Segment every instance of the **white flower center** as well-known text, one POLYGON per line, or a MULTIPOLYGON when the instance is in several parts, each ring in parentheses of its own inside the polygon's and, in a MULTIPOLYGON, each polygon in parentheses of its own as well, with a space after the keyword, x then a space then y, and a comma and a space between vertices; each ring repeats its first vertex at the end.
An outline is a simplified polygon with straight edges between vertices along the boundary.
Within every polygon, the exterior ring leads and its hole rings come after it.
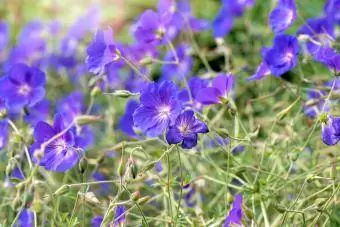
POLYGON ((286 52, 284 59, 285 62, 291 62, 294 56, 292 52, 288 51, 289 52, 286 52))
POLYGON ((27 96, 31 91, 31 87, 26 84, 24 84, 20 86, 18 90, 19 94, 21 94, 27 96))
POLYGON ((162 106, 158 108, 159 117, 163 119, 168 118, 170 113, 170 106, 165 106, 167 105, 163 106, 162 106))

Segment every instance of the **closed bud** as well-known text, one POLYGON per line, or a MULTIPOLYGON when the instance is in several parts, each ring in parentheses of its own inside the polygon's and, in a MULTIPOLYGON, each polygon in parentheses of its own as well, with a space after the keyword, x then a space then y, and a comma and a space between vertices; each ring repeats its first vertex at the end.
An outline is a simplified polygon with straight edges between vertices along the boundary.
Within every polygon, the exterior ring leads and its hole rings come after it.
POLYGON ((133 201, 138 201, 140 198, 140 192, 139 191, 135 191, 135 192, 131 194, 130 199, 133 201))
POLYGON ((299 101, 300 101, 301 97, 300 95, 293 103, 283 110, 276 115, 276 119, 279 120, 280 120, 284 119, 293 108, 299 101))
POLYGON ((117 90, 112 93, 108 93, 111 94, 114 96, 122 98, 128 98, 133 96, 137 96, 140 94, 138 93, 133 93, 127 90, 117 90))
POLYGON ((78 165, 79 170, 81 174, 84 174, 87 168, 88 163, 86 158, 85 156, 81 158, 78 165))
POLYGON ((76 121, 77 125, 81 126, 91 124, 95 122, 96 122, 101 119, 101 116, 96 116, 86 115, 82 115, 84 116, 80 116, 76 118, 76 121))
POLYGON ((158 162, 151 162, 147 164, 143 167, 143 168, 141 172, 145 172, 150 170, 154 168, 157 163, 158 162))
POLYGON ((96 86, 92 88, 91 93, 90 92, 91 97, 95 97, 102 92, 100 88, 97 86, 96 86))
POLYGON ((138 173, 138 167, 135 161, 136 160, 131 160, 130 169, 133 179, 135 179, 138 173))
POLYGON ((153 61, 151 57, 148 56, 139 61, 139 65, 144 66, 152 64, 153 61))
POLYGON ((117 171, 119 176, 122 177, 123 177, 124 173, 124 165, 122 159, 119 163, 117 171))
POLYGON ((69 192, 70 191, 70 187, 68 185, 64 185, 61 187, 56 191, 55 192, 53 195, 56 196, 60 196, 65 194, 69 192))
POLYGON ((143 197, 138 200, 138 204, 143 205, 147 203, 151 198, 150 196, 147 196, 143 197))

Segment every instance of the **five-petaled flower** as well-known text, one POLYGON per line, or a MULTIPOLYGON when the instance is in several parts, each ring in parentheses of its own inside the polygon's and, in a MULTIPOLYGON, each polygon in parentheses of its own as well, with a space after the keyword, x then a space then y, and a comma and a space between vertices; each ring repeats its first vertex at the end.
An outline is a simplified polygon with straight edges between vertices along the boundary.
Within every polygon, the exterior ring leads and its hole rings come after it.
POLYGON ((59 172, 64 172, 72 168, 77 164, 79 159, 82 155, 82 150, 77 145, 73 131, 74 130, 69 130, 65 131, 67 126, 64 125, 64 121, 61 115, 57 114, 54 119, 54 125, 52 126, 45 122, 38 122, 34 129, 34 135, 35 143, 31 147, 30 151, 33 161, 44 167, 48 170, 59 172), (46 148, 43 150, 41 149, 46 148))
POLYGON ((276 7, 271 13, 269 17, 269 22, 272 29, 275 33, 279 33, 283 32, 296 20, 297 14, 296 9, 295 0, 279 0, 277 5, 276 7))
POLYGON ((325 144, 329 146, 332 146, 338 144, 340 140, 340 117, 337 117, 329 116, 327 122, 328 123, 323 123, 322 128, 322 139, 325 144))
POLYGON ((178 115, 180 114, 181 106, 176 96, 177 96, 178 90, 175 84, 171 82, 165 81, 159 84, 153 83, 149 84, 149 86, 141 92, 140 101, 141 104, 139 106, 135 111, 133 115, 133 119, 135 126, 142 130, 147 136, 154 137, 160 135, 167 129, 170 124, 174 122, 178 115))
POLYGON ((45 94, 45 90, 44 87, 46 82, 45 79, 45 73, 38 69, 34 67, 30 67, 24 64, 18 63, 20 64, 15 64, 9 72, 8 75, 0 79, 0 95, 6 99, 8 103, 10 108, 18 110, 22 109, 24 107, 29 107, 33 106, 44 98, 45 94))
POLYGON ((205 133, 209 132, 208 126, 204 123, 196 118, 193 111, 191 110, 187 110, 177 117, 176 121, 175 121, 174 125, 170 126, 166 136, 167 142, 170 144, 176 144, 181 143, 182 148, 189 149, 190 149, 196 146, 197 144, 198 137, 198 133, 205 133))

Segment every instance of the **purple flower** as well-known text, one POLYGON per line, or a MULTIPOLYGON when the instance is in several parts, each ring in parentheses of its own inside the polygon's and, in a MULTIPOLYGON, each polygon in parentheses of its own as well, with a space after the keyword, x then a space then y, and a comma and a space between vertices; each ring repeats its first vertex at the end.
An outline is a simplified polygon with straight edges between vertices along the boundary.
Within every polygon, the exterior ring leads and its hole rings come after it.
POLYGON ((29 108, 25 116, 24 117, 25 122, 29 123, 30 125, 35 126, 37 122, 41 121, 45 121, 49 116, 49 112, 50 102, 46 99, 44 99, 37 103, 33 106, 29 108))
MULTIPOLYGON (((310 105, 306 105, 307 103, 304 106, 304 113, 308 116, 312 118, 314 118, 320 113, 322 109, 325 104, 325 101, 323 97, 327 95, 327 93, 323 91, 313 90, 309 90, 307 93, 307 99, 312 101, 316 101, 318 102, 314 104, 309 106, 310 105)), ((330 108, 329 105, 326 105, 323 110, 324 111, 329 111, 330 108)))
POLYGON ((277 5, 276 7, 271 13, 269 17, 269 22, 272 29, 275 33, 280 33, 286 30, 296 19, 297 14, 295 0, 279 0, 277 5))
POLYGON ((92 227, 100 227, 103 220, 103 217, 101 216, 97 216, 93 218, 92 217, 91 226, 92 227))
POLYGON ((241 17, 244 13, 247 8, 251 7, 255 4, 255 0, 222 0, 224 6, 226 6, 231 15, 235 17, 241 17))
POLYGON ((199 120, 195 118, 194 113, 192 110, 188 110, 178 116, 174 124, 170 126, 166 136, 166 139, 169 144, 176 144, 181 143, 182 148, 189 149, 190 149, 196 146, 197 144, 198 137, 198 133, 205 133, 209 132, 208 126, 206 124, 199 120))
POLYGON ((263 61, 262 61, 260 65, 258 67, 255 73, 255 74, 248 78, 247 79, 248 81, 259 80, 263 79, 264 78, 269 75, 270 75, 271 72, 267 64, 263 61))
POLYGON ((8 43, 9 39, 9 26, 7 22, 5 21, 1 21, 0 19, 0 60, 1 58, 1 54, 2 52, 6 47, 8 43))
POLYGON ((97 75, 99 75, 103 74, 106 65, 118 59, 119 58, 116 47, 113 42, 113 35, 112 30, 110 27, 104 31, 99 29, 95 35, 94 39, 90 44, 87 49, 87 56, 86 61, 89 71, 97 75))
MULTIPOLYGON (((125 214, 126 210, 124 206, 122 205, 118 205, 116 209, 114 220, 113 224, 112 221, 110 225, 110 226, 117 227, 123 225, 125 221, 125 214)), ((103 219, 103 217, 101 216, 97 216, 92 219, 91 224, 92 227, 100 227, 102 223, 103 219)))
POLYGON ((199 19, 195 18, 192 14, 192 10, 190 5, 190 1, 188 0, 179 0, 177 3, 177 11, 178 11, 180 15, 184 17, 184 20, 187 20, 191 30, 194 32, 199 32, 208 29, 210 25, 208 21, 203 19, 199 19))
POLYGON ((296 66, 297 62, 297 57, 299 53, 299 48, 297 39, 293 36, 285 35, 279 35, 275 37, 273 46, 265 52, 264 60, 270 70, 272 74, 278 77, 287 72, 296 66))
POLYGON ((114 227, 117 227, 123 225, 125 221, 125 213, 126 211, 125 206, 121 205, 118 205, 116 209, 114 223, 114 227))
POLYGON ((324 46, 320 46, 317 51, 312 54, 315 60, 316 60, 322 63, 328 67, 330 69, 336 72, 340 72, 340 54, 338 53, 332 48, 326 45, 324 46))
POLYGON ((127 103, 125 113, 121 118, 119 122, 119 126, 122 131, 126 134, 132 137, 136 137, 137 136, 133 128, 134 125, 133 120, 133 114, 138 107, 139 106, 138 102, 134 100, 131 100, 127 103))
POLYGON ((82 114, 85 110, 83 93, 79 91, 74 91, 64 98, 58 102, 57 107, 57 112, 62 115, 65 124, 71 124, 74 119, 82 114))
POLYGON ((6 146, 8 138, 8 124, 6 120, 0 120, 0 151, 6 146))
POLYGON ((199 91, 202 89, 207 87, 208 85, 208 81, 204 79, 196 78, 198 77, 192 77, 188 82, 189 89, 190 91, 186 88, 179 92, 178 97, 181 101, 183 105, 187 105, 198 110, 199 110, 202 108, 202 104, 201 103, 197 101, 199 91), (192 98, 192 100, 189 99, 192 98), (192 102, 192 103, 190 102, 191 100, 192 102))
POLYGON ((241 225, 242 223, 242 218, 243 214, 242 207, 242 200, 243 202, 242 194, 237 194, 233 202, 232 209, 230 210, 228 215, 225 220, 223 227, 230 227, 235 225, 241 225))
POLYGON ((330 116, 329 115, 327 123, 322 125, 322 139, 325 144, 329 146, 332 146, 337 144, 340 140, 340 117, 336 117, 330 116))
POLYGON ((64 172, 74 167, 77 163, 79 159, 82 155, 81 149, 77 148, 75 141, 74 136, 73 130, 69 130, 58 138, 49 143, 44 151, 39 163, 35 156, 35 152, 38 151, 43 143, 48 141, 55 136, 60 133, 65 129, 64 121, 61 115, 56 115, 54 119, 54 125, 52 126, 45 122, 38 122, 34 130, 34 136, 35 142, 32 146, 30 150, 33 159, 37 164, 37 162, 46 169, 52 171, 60 172, 64 172))
POLYGON ((222 7, 214 20, 212 26, 213 30, 213 34, 215 38, 222 38, 228 34, 232 28, 234 19, 232 15, 229 12, 227 7, 223 6, 222 7))
POLYGON ((325 5, 324 8, 324 10, 328 17, 332 19, 335 23, 339 25, 340 23, 340 0, 328 0, 325 5))
POLYGON ((234 81, 233 76, 233 75, 229 73, 230 74, 220 74, 216 76, 212 82, 212 83, 211 87, 204 88, 199 91, 196 97, 197 101, 203 104, 204 105, 208 105, 221 103, 223 99, 228 99, 228 97, 232 89, 234 81))
POLYGON ((195 197, 196 191, 196 189, 194 183, 190 183, 183 186, 183 192, 184 194, 183 198, 185 202, 186 206, 190 207, 194 207, 195 206, 197 202, 195 197))
MULTIPOLYGON (((107 195, 111 193, 110 188, 110 184, 108 183, 103 183, 98 186, 100 187, 99 190, 97 192, 98 194, 103 195, 107 195)), ((102 173, 98 171, 97 171, 92 174, 93 179, 97 181, 101 181, 108 180, 108 178, 102 173)))
POLYGON ((137 41, 141 43, 156 45, 160 44, 167 40, 172 38, 174 36, 171 33, 173 29, 170 29, 170 25, 172 24, 172 14, 168 13, 155 12, 152 10, 146 10, 141 16, 135 26, 134 36, 137 41))
POLYGON ((162 134, 168 127, 170 123, 174 122, 178 115, 180 114, 181 106, 179 102, 176 98, 177 94, 177 88, 175 84, 171 82, 165 81, 159 84, 153 83, 149 84, 149 86, 141 92, 140 101, 141 104, 139 106, 135 111, 133 115, 133 119, 135 126, 141 129, 147 136, 154 137, 162 134))
POLYGON ((26 208, 22 210, 19 216, 18 220, 15 224, 14 226, 17 227, 33 227, 34 218, 33 213, 28 209, 26 208))
MULTIPOLYGON (((85 112, 84 98, 83 94, 79 91, 75 91, 70 94, 64 98, 58 103, 57 108, 57 113, 61 115, 63 119, 65 124, 68 125, 72 123, 76 117, 80 116, 84 112, 85 112)), ((85 149, 92 145, 94 140, 94 136, 90 126, 84 126, 82 127, 78 127, 73 129, 74 133, 73 131, 76 146, 85 149)))
POLYGON ((15 109, 20 109, 26 106, 31 107, 43 99, 45 95, 45 91, 44 87, 46 82, 44 72, 34 67, 30 67, 24 64, 17 64, 12 67, 8 75, 0 79, 0 94, 7 99, 7 103, 10 104, 9 107, 15 109))
MULTIPOLYGON (((178 59, 178 64, 164 64, 162 70, 163 73, 162 78, 164 80, 170 80, 175 77, 176 78, 180 80, 181 80, 190 73, 191 69, 192 69, 193 61, 190 55, 189 56, 189 51, 190 47, 186 44, 180 44, 176 49, 176 51, 178 59)), ((173 52, 169 51, 165 56, 165 57, 164 61, 169 62, 174 62, 177 60, 176 59, 173 52)))

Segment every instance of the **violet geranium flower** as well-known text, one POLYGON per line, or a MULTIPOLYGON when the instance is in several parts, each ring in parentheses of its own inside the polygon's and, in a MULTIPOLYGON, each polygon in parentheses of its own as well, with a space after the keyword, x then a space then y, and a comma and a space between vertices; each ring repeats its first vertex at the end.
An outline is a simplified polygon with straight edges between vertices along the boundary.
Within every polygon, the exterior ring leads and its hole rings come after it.
POLYGON ((46 82, 44 72, 34 67, 30 67, 24 64, 15 64, 9 72, 8 75, 0 79, 0 95, 6 99, 10 109, 21 109, 26 106, 29 107, 33 106, 44 98, 45 94, 45 90, 44 87, 46 82))
POLYGON ((205 133, 209 132, 209 130, 206 124, 199 120, 195 118, 194 113, 192 110, 188 110, 178 116, 176 120, 174 125, 170 126, 166 136, 167 142, 170 144, 176 144, 181 143, 182 148, 189 149, 190 149, 197 145, 198 135, 198 133, 205 133))
POLYGON ((6 120, 0 120, 0 151, 6 146, 8 138, 8 124, 6 120))
POLYGON ((234 202, 233 200, 232 208, 229 212, 228 216, 227 216, 223 225, 223 227, 230 227, 236 225, 241 225, 243 213, 242 208, 242 203, 243 201, 242 194, 237 194, 235 197, 234 202))
POLYGON ((284 31, 296 20, 297 14, 296 9, 295 0, 279 0, 277 5, 276 7, 271 13, 269 17, 269 22, 272 29, 276 34, 280 33, 284 31))
POLYGON ((272 74, 278 77, 287 72, 296 66, 297 62, 297 57, 299 53, 299 48, 297 39, 293 36, 287 35, 279 35, 275 37, 273 46, 265 52, 264 60, 270 70, 272 74))
POLYGON ((132 137, 136 137, 137 136, 133 128, 133 114, 139 105, 137 101, 133 100, 131 100, 127 103, 125 113, 121 118, 119 122, 119 126, 122 131, 126 134, 132 137))
POLYGON ((216 76, 212 82, 212 83, 211 87, 204 88, 200 90, 196 96, 196 100, 204 105, 219 104, 220 102, 221 104, 223 99, 228 99, 230 93, 232 89, 234 78, 233 80, 233 75, 229 73, 230 74, 220 74, 216 76))
POLYGON ((113 35, 112 30, 109 26, 109 28, 105 30, 98 30, 95 35, 94 39, 90 44, 87 49, 87 56, 86 61, 88 68, 88 70, 96 75, 100 75, 104 73, 106 65, 116 60, 118 60, 119 56, 116 47, 113 42, 113 35))
POLYGON ((167 129, 170 124, 174 122, 178 115, 180 114, 181 106, 178 100, 176 99, 178 90, 175 84, 171 82, 165 81, 159 84, 155 83, 148 84, 149 86, 141 92, 140 101, 141 104, 139 106, 134 112, 133 117, 134 125, 142 130, 147 136, 154 137, 160 135, 167 129))
POLYGON ((73 130, 69 130, 61 136, 54 140, 50 142, 42 152, 43 153, 41 159, 38 161, 36 157, 36 151, 40 151, 41 145, 48 141, 55 136, 60 133, 65 129, 64 121, 61 115, 57 114, 54 119, 54 125, 52 126, 45 122, 38 122, 34 130, 34 135, 35 143, 31 147, 30 152, 32 156, 34 161, 40 165, 45 167, 45 169, 52 171, 60 172, 64 172, 74 167, 77 163, 83 152, 78 147, 76 143, 74 134, 73 130))
POLYGON ((327 123, 322 125, 322 139, 325 144, 329 146, 333 146, 337 144, 340 140, 340 117, 336 117, 330 116, 329 115, 327 123))

